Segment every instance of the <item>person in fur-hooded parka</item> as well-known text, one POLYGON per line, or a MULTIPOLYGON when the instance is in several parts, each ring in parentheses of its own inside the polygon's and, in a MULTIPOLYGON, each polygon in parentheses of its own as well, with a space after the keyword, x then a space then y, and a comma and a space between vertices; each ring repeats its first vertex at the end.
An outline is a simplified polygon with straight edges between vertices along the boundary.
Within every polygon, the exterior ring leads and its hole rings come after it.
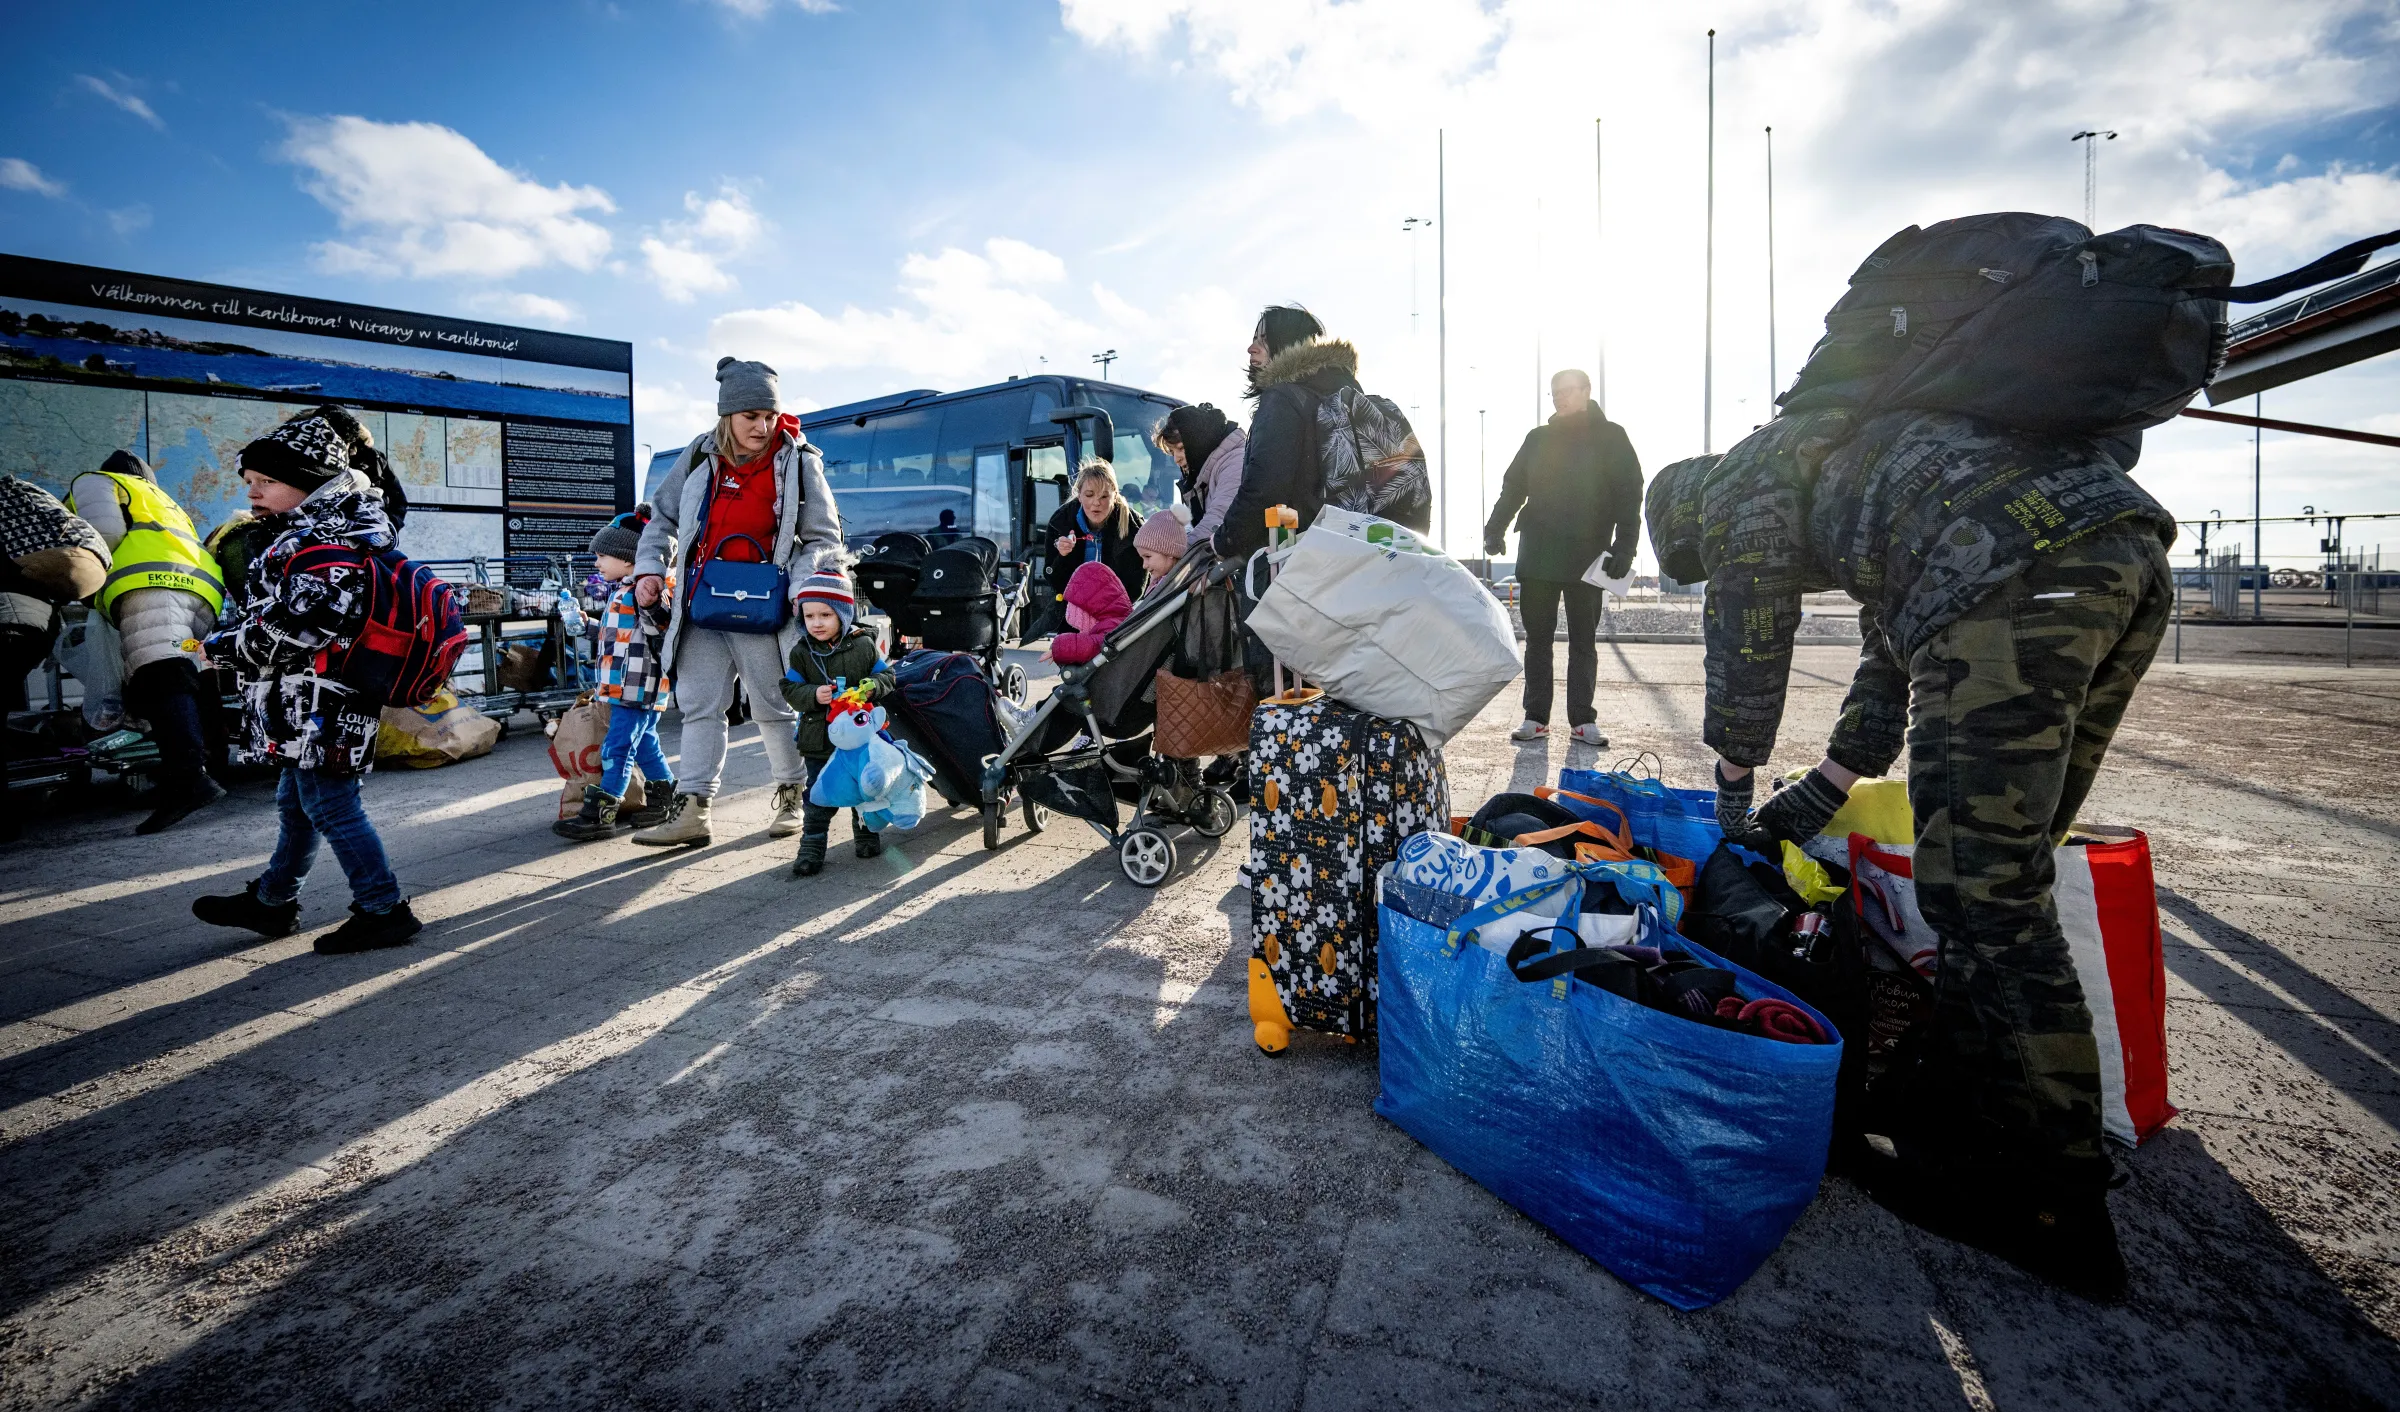
POLYGON ((1212 540, 1219 557, 1244 556, 1266 543, 1264 510, 1280 504, 1295 509, 1302 530, 1312 522, 1325 501, 1324 478, 1316 442, 1315 416, 1319 401, 1345 387, 1357 387, 1358 353, 1347 341, 1322 339, 1322 325, 1304 310, 1277 306, 1262 313, 1249 350, 1251 391, 1258 405, 1247 435, 1240 486, 1212 540))

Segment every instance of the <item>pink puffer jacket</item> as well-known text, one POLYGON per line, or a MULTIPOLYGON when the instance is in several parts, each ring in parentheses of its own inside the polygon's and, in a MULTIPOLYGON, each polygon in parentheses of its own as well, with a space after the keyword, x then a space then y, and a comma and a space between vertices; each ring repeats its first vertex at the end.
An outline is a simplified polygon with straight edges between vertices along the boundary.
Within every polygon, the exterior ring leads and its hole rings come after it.
POLYGON ((1063 665, 1078 665, 1090 662, 1099 652, 1105 637, 1129 616, 1133 606, 1120 578, 1104 563, 1088 562, 1076 568, 1065 586, 1066 616, 1073 631, 1056 635, 1051 644, 1053 659, 1063 665))

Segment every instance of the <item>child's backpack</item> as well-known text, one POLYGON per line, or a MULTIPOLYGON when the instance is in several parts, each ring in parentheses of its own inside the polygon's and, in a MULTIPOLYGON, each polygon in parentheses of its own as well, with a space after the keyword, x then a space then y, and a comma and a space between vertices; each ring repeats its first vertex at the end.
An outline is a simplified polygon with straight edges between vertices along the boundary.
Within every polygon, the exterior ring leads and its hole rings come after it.
POLYGON ((418 707, 430 701, 445 685, 470 640, 453 588, 428 565, 411 560, 394 548, 364 554, 349 545, 311 545, 293 557, 289 572, 308 572, 313 558, 358 558, 367 569, 368 603, 364 625, 346 648, 329 649, 322 669, 379 706, 418 707))
POLYGON ((1431 529, 1432 493, 1423 450, 1405 415, 1391 399, 1349 386, 1320 399, 1315 412, 1317 444, 1327 504, 1378 516, 1420 531, 1431 529))

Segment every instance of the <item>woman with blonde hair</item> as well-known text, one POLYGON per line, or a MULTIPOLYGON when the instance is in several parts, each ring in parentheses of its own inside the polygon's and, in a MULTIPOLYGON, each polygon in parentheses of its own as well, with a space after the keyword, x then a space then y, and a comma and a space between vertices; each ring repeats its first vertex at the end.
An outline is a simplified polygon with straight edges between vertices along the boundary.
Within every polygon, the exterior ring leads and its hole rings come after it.
POLYGON ((1074 481, 1075 494, 1051 516, 1045 535, 1046 582, 1049 586, 1051 615, 1064 614, 1064 585, 1077 567, 1088 562, 1104 563, 1123 583, 1129 598, 1139 597, 1146 575, 1133 540, 1143 521, 1121 494, 1112 465, 1096 457, 1085 459, 1074 481))

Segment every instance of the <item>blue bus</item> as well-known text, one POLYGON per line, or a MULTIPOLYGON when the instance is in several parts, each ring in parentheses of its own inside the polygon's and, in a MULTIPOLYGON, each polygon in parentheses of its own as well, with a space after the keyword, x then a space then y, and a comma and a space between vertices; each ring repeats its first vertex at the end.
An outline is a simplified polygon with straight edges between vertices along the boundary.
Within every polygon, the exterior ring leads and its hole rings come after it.
MULTIPOLYGON (((996 541, 1006 559, 1022 562, 1038 554, 1041 527, 1070 494, 1071 471, 1089 454, 1110 459, 1126 497, 1145 515, 1176 502, 1177 469, 1151 438, 1155 426, 1181 401, 1145 390, 1056 375, 1038 375, 953 393, 918 389, 803 414, 803 432, 824 454, 827 476, 839 504, 846 542, 855 550, 890 531, 915 531, 936 543, 974 533, 996 541)), ((649 499, 682 447, 656 453, 645 477, 644 498, 649 499)))

